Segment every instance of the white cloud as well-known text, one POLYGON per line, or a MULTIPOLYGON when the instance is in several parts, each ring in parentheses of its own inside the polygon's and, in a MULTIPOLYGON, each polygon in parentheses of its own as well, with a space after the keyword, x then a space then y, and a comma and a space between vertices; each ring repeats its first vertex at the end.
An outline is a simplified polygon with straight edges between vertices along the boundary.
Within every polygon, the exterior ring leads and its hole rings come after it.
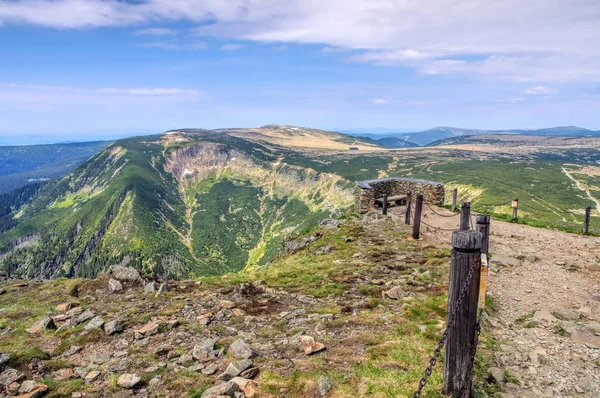
POLYGON ((374 98, 370 100, 370 102, 376 105, 381 105, 388 104, 389 102, 389 97, 380 97, 378 98, 374 98))
POLYGON ((390 66, 407 66, 427 74, 460 74, 539 84, 550 82, 600 82, 600 46, 589 45, 600 42, 600 2, 596 0, 528 0, 507 0, 492 2, 484 0, 405 0, 323 0, 316 2, 300 0, 279 1, 275 0, 214 0, 199 2, 195 0, 141 0, 134 2, 114 0, 15 0, 0 2, 0 19, 7 23, 26 23, 58 28, 85 28, 132 25, 142 23, 165 23, 182 20, 200 23, 192 32, 197 35, 223 39, 287 44, 291 43, 312 44, 352 51, 351 61, 390 66))
POLYGON ((244 47, 242 44, 238 44, 228 43, 229 44, 225 44, 222 46, 220 48, 221 51, 236 51, 244 47))
POLYGON ((11 83, 5 86, 11 89, 30 90, 42 92, 84 94, 126 95, 137 96, 194 96, 199 94, 200 92, 192 89, 170 88, 114 88, 108 87, 96 89, 92 88, 85 88, 69 86, 46 85, 24 84, 11 83))
POLYGON ((557 91, 548 87, 539 85, 541 86, 536 86, 526 90, 524 94, 531 95, 548 95, 555 94, 557 91))
POLYGON ((172 29, 164 28, 159 28, 158 27, 154 28, 140 29, 134 32, 135 35, 139 35, 160 36, 165 36, 176 35, 177 31, 172 29))

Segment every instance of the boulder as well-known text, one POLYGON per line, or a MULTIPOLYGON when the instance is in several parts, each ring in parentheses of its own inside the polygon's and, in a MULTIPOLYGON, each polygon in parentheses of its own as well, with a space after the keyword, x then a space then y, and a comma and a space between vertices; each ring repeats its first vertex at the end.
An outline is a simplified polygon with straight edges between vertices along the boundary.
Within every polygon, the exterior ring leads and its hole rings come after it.
POLYGON ((388 298, 397 300, 402 298, 406 296, 408 293, 403 290, 400 286, 395 286, 389 290, 384 292, 383 293, 384 298, 388 298))
POLYGON ((244 394, 245 398, 252 398, 256 396, 257 392, 257 386, 256 382, 247 379, 242 377, 234 377, 231 381, 239 387, 240 391, 244 394))
POLYGON ((238 359, 247 359, 253 357, 253 352, 250 346, 242 339, 238 339, 231 344, 228 351, 233 356, 238 359))
POLYGON ((111 292, 119 292, 123 290, 123 287, 120 281, 116 279, 112 278, 111 278, 108 283, 108 290, 111 292))
POLYGON ((547 310, 540 310, 535 312, 533 317, 532 320, 534 322, 539 322, 537 323, 545 322, 554 323, 558 321, 558 319, 557 318, 553 316, 551 312, 547 310))
POLYGON ((201 398, 219 398, 224 396, 227 397, 235 397, 235 393, 240 391, 240 386, 232 381, 227 382, 223 383, 210 388, 204 392, 201 396, 201 398))
POLYGON ((504 370, 501 369, 496 367, 492 367, 489 371, 489 377, 493 382, 498 383, 503 383, 505 380, 504 370))
POLYGON ((86 310, 78 316, 77 321, 78 323, 82 323, 87 321, 95 317, 95 313, 89 310, 86 310))
POLYGON ((100 372, 95 370, 91 371, 86 375, 84 379, 85 383, 91 383, 97 380, 100 375, 100 372))
POLYGON ((54 322, 51 316, 50 315, 46 315, 39 321, 31 327, 27 329, 26 330, 27 333, 34 334, 42 332, 43 330, 50 329, 55 329, 56 327, 54 322))
POLYGON ((324 397, 328 395, 330 391, 334 388, 334 386, 333 382, 329 379, 323 376, 321 376, 318 381, 318 387, 321 397, 324 397))
POLYGON ((103 318, 100 316, 94 316, 96 317, 92 318, 84 328, 85 330, 89 330, 94 328, 98 328, 102 329, 104 322, 103 318))
POLYGON ((156 282, 152 281, 148 283, 147 283, 144 288, 145 293, 155 293, 156 291, 156 282))
POLYGON ((252 360, 248 359, 246 359, 239 361, 230 363, 226 369, 222 374, 218 376, 218 379, 227 381, 239 375, 244 371, 252 366, 252 360))
POLYGON ((117 381, 118 386, 122 387, 123 388, 131 389, 138 385, 141 381, 141 377, 136 374, 127 374, 127 373, 120 376, 117 381))
POLYGON ((106 335, 111 335, 119 333, 123 331, 124 327, 122 322, 117 320, 114 320, 107 323, 106 324, 104 328, 105 330, 106 335))
POLYGON ((192 354, 193 358, 201 362, 207 362, 215 358, 216 354, 214 350, 214 346, 217 340, 213 338, 206 338, 200 343, 195 345, 193 349, 192 354))
POLYGON ((77 320, 74 318, 70 318, 62 324, 61 325, 56 331, 56 333, 59 333, 76 327, 77 325, 77 320))
POLYGON ((325 345, 321 343, 316 342, 314 338, 310 336, 301 336, 300 338, 300 342, 302 345, 304 349, 306 355, 311 355, 318 352, 325 350, 325 345))
POLYGON ((7 386, 15 382, 19 382, 21 380, 25 378, 25 375, 21 372, 15 369, 11 368, 7 368, 2 372, 0 374, 0 386, 7 386))
POLYGON ((22 383, 18 391, 20 395, 16 398, 34 398, 41 397, 47 391, 48 387, 44 384, 36 382, 37 381, 27 380, 22 383))
POLYGON ((115 279, 121 282, 136 282, 141 281, 141 277, 139 273, 135 268, 126 266, 118 265, 113 265, 109 267, 109 274, 115 279))
POLYGON ((4 353, 0 353, 0 371, 3 371, 7 364, 10 359, 10 355, 4 353))
POLYGON ((136 339, 140 339, 157 334, 159 332, 160 324, 156 322, 150 322, 145 325, 141 327, 137 328, 134 329, 134 336, 136 339))

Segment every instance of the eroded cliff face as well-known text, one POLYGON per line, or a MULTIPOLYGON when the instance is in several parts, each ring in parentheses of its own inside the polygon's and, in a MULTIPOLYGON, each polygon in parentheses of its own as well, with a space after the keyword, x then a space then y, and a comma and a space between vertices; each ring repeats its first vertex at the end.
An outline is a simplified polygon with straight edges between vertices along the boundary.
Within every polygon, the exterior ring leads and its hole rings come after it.
POLYGON ((0 237, 0 268, 26 277, 95 276, 124 257, 131 257, 132 264, 148 272, 180 278, 196 275, 215 275, 269 262, 279 252, 282 240, 288 235, 311 229, 323 218, 348 208, 353 200, 349 183, 339 176, 285 163, 278 159, 276 150, 263 157, 265 149, 252 142, 235 137, 228 143, 214 142, 216 135, 174 133, 156 136, 128 139, 117 142, 70 174, 20 212, 17 226, 0 237), (27 236, 40 236, 33 244, 19 245, 14 243, 27 236))

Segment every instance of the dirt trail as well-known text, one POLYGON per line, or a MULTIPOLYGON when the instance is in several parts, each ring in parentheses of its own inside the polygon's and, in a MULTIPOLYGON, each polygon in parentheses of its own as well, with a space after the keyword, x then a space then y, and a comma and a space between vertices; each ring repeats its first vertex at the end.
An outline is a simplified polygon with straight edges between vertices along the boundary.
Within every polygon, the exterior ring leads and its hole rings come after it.
MULTIPOLYGON (((495 354, 495 370, 498 375, 509 375, 502 382, 505 397, 600 397, 600 243, 600 238, 584 236, 492 220, 490 242, 491 261, 488 293, 495 301, 497 309, 487 320, 484 331, 501 342, 495 354)), ((458 228, 458 217, 443 217, 426 208, 423 219, 427 224, 444 229, 458 228)), ((450 246, 451 232, 423 226, 423 239, 437 245, 450 246)), ((448 210, 434 208, 439 214, 452 215, 448 210)))

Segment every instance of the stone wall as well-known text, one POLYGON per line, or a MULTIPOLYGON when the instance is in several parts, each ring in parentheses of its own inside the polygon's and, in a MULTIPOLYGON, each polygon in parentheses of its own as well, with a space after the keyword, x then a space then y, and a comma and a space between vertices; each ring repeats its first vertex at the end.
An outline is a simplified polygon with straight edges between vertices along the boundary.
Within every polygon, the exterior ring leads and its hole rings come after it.
POLYGON ((362 181, 358 182, 355 191, 355 211, 359 213, 365 213, 376 208, 375 199, 381 198, 384 195, 390 196, 405 195, 410 191, 413 195, 413 200, 417 194, 424 194, 424 202, 434 205, 442 205, 444 202, 445 192, 443 183, 406 177, 392 177, 386 178, 362 181))

